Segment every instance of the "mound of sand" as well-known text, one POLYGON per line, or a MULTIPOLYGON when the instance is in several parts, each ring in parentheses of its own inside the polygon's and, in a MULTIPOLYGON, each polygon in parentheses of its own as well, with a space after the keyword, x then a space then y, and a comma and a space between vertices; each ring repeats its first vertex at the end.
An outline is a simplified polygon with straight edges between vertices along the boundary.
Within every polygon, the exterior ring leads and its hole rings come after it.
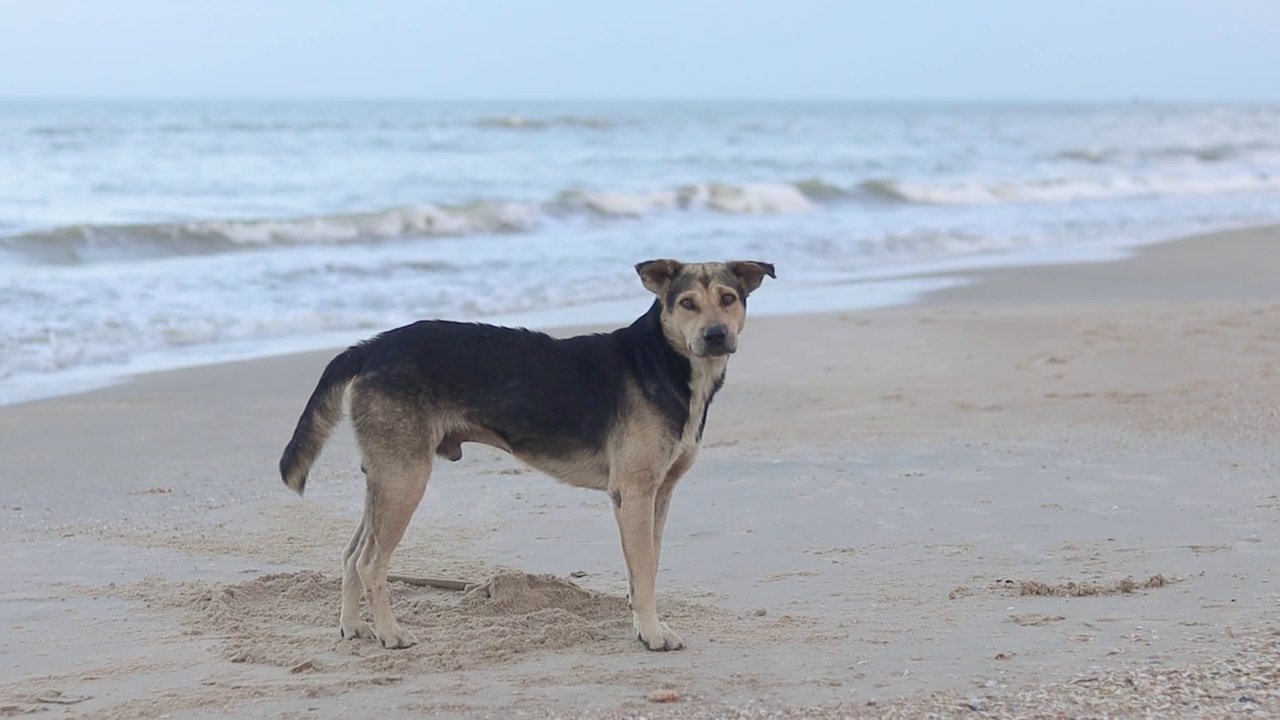
POLYGON ((1104 596, 1108 595, 1131 594, 1140 589, 1151 589, 1163 587, 1173 582, 1160 573, 1152 576, 1145 581, 1139 582, 1129 577, 1117 581, 1102 583, 1085 581, 1081 582, 1068 582, 1060 584, 1050 584, 1039 581, 1022 581, 1018 587, 1018 594, 1022 596, 1046 596, 1069 597, 1104 596))
POLYGON ((625 599, 588 590, 555 576, 505 571, 460 597, 443 591, 419 591, 406 585, 392 585, 393 610, 402 625, 419 639, 417 647, 387 652, 376 641, 340 639, 336 626, 340 603, 340 579, 313 572, 268 574, 237 584, 166 583, 157 577, 120 590, 119 595, 146 602, 149 606, 184 611, 188 634, 222 639, 224 654, 231 662, 271 665, 316 672, 364 668, 371 671, 415 673, 471 669, 505 663, 533 650, 557 650, 589 644, 591 654, 631 651, 630 612, 625 599))

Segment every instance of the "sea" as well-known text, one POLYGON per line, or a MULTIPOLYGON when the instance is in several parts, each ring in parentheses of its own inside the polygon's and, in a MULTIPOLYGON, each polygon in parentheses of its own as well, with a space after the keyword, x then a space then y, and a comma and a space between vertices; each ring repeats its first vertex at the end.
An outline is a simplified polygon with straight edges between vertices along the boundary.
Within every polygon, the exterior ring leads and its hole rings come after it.
POLYGON ((0 101, 0 403, 11 403, 98 386, 140 372, 342 345, 424 317, 470 319, 536 327, 628 322, 648 306, 632 265, 652 258, 764 260, 776 264, 779 276, 751 298, 752 314, 852 310, 910 302, 925 292, 961 282, 960 269, 1113 259, 1140 245, 1194 233, 1280 221, 1280 105, 1261 105, 630 102, 212 101, 0 101))

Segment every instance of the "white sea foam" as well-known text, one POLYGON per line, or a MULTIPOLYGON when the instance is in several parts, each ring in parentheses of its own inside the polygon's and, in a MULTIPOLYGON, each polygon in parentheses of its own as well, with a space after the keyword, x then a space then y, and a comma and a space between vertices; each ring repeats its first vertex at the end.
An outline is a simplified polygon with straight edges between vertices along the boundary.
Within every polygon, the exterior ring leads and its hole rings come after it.
POLYGON ((862 188, 872 195, 901 202, 943 205, 1038 202, 1120 199, 1138 197, 1229 194, 1280 190, 1280 175, 1250 174, 1212 177, 1168 177, 1148 176, 1097 178, 1039 178, 1017 181, 921 181, 880 179, 863 182, 862 188))
POLYGON ((234 244, 245 245, 320 243, 343 243, 413 236, 448 235, 524 230, 534 226, 540 217, 540 207, 517 203, 483 202, 459 207, 442 207, 434 205, 423 205, 391 209, 381 212, 284 220, 219 221, 181 224, 175 236, 224 238, 234 244))
POLYGON ((561 208, 572 210, 581 209, 606 217, 639 217, 660 209, 668 209, 676 206, 677 193, 669 191, 649 192, 614 192, 606 191, 594 192, 571 190, 557 194, 555 205, 561 208))
POLYGON ((1256 159, 1273 160, 1280 152, 1280 143, 1268 141, 1255 140, 1243 142, 1229 142, 1149 147, 1080 148, 1064 150, 1053 154, 1052 158, 1098 165, 1187 160, 1211 163, 1256 159))
POLYGON ((597 116, 559 116, 547 118, 528 117, 520 115, 506 115, 486 117, 476 122, 477 126, 484 127, 521 130, 540 129, 557 126, 562 126, 574 128, 607 128, 615 124, 611 119, 597 116))
POLYGON ((748 184, 740 186, 715 183, 682 187, 680 191, 680 200, 682 205, 697 207, 701 206, 728 213, 743 214, 786 214, 811 212, 816 209, 815 205, 797 186, 786 184, 748 184))
POLYGON ((564 207, 581 207, 603 216, 614 217, 638 217, 655 212, 673 209, 706 210, 732 214, 787 214, 811 212, 817 207, 797 185, 777 183, 771 184, 758 183, 739 186, 719 183, 701 183, 682 186, 676 189, 651 192, 596 192, 566 191, 557 196, 557 202, 564 207))

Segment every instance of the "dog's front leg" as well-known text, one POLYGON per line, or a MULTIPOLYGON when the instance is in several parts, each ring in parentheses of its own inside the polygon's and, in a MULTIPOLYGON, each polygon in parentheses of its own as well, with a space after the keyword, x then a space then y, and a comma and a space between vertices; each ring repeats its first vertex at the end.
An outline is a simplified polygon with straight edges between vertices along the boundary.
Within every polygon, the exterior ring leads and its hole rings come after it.
POLYGON ((676 485, 682 476, 692 465, 696 457, 696 450, 680 457, 668 472, 664 481, 657 491, 655 498, 654 536, 655 554, 655 566, 660 567, 664 530, 670 505, 671 497, 676 485))
POLYGON ((623 480, 610 489, 616 519, 619 527, 623 552, 629 579, 629 600, 633 616, 633 624, 639 640, 650 650, 663 651, 683 648, 683 640, 659 620, 656 608, 655 590, 657 563, 654 532, 656 487, 647 478, 638 482, 623 480))

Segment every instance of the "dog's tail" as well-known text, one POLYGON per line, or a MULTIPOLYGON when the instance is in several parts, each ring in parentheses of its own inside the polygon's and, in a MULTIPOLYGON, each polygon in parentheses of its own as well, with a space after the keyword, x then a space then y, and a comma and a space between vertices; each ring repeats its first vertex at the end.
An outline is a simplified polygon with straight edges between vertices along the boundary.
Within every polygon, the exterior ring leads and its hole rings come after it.
POLYGON ((360 373, 366 352, 364 345, 356 345, 339 354, 327 365, 300 418, 293 434, 280 459, 279 468, 284 484, 299 494, 303 493, 309 469, 317 458, 334 428, 342 418, 344 393, 348 385, 360 373))

